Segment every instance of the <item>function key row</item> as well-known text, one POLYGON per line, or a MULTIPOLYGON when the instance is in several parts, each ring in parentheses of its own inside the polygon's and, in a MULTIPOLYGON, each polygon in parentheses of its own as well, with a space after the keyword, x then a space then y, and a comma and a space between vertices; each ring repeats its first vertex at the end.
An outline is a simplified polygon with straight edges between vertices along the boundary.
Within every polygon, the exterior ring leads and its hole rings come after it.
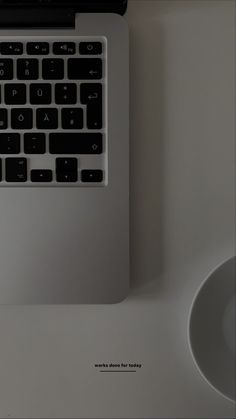
POLYGON ((29 55, 47 55, 51 53, 55 55, 75 55, 77 52, 81 55, 101 55, 103 52, 103 46, 101 42, 81 42, 78 44, 74 42, 55 42, 51 45, 47 42, 30 42, 26 43, 26 50, 24 44, 20 42, 0 42, 0 55, 21 55, 25 53, 29 55))
MULTIPOLYGON (((60 110, 61 124, 59 122, 59 112, 57 108, 38 108, 35 113, 34 110, 30 108, 13 108, 9 111, 6 109, 0 109, 0 130, 6 130, 9 126, 15 130, 31 130, 35 125, 37 129, 48 130, 60 128, 65 129, 69 129, 80 130, 84 128, 84 108, 64 108, 60 110), (9 124, 9 116, 11 120, 9 124)), ((86 127, 89 129, 94 130, 102 129, 103 125, 102 107, 96 103, 87 105, 86 120, 86 127)))
POLYGON ((76 83, 56 83, 54 86, 49 83, 35 83, 28 85, 21 83, 14 84, 6 83, 2 89, 0 85, 0 103, 4 103, 7 105, 23 105, 29 102, 33 105, 48 105, 52 103, 55 103, 59 105, 76 104, 78 101, 78 96, 80 96, 80 100, 81 104, 86 105, 96 103, 102 106, 102 84, 98 83, 82 83, 78 87, 76 83), (80 94, 78 95, 78 89, 80 94))
POLYGON ((55 133, 49 134, 49 145, 47 147, 46 135, 43 133, 28 133, 24 134, 23 148, 21 145, 21 136, 17 133, 0 134, 0 155, 19 154, 23 151, 26 154, 45 154, 48 147, 50 154, 57 154, 61 155, 66 154, 101 154, 103 151, 103 136, 99 133, 55 133))
POLYGON ((16 59, 16 75, 14 69, 14 63, 12 59, 0 59, 0 80, 12 80, 14 77, 20 80, 36 80, 39 78, 46 80, 61 80, 65 78, 72 80, 95 80, 102 79, 103 75, 103 69, 102 60, 99 58, 70 58, 67 62, 63 59, 53 59, 48 58, 41 61, 37 59, 16 59))
MULTIPOLYGON (((3 177, 3 161, 4 160, 0 159, 0 183, 4 180, 7 182, 17 183, 21 182, 23 183, 29 180, 34 183, 48 183, 53 181, 53 171, 49 169, 32 169, 30 172, 30 179, 28 179, 28 175, 27 158, 6 158, 4 164, 5 162, 5 180, 3 177)), ((73 183, 79 181, 89 183, 101 183, 104 177, 102 170, 81 170, 79 179, 78 167, 78 163, 76 158, 57 158, 55 170, 56 174, 56 181, 62 183, 73 183)))

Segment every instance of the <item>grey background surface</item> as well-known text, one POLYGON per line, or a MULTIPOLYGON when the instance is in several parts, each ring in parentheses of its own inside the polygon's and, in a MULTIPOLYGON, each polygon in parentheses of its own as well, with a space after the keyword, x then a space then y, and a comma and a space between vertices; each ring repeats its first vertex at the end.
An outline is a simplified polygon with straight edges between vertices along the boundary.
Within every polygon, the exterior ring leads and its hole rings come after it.
POLYGON ((123 303, 112 306, 46 307, 0 307, 0 417, 39 418, 235 418, 235 405, 216 393, 199 374, 192 360, 188 345, 187 330, 189 310, 195 294, 201 283, 212 269, 235 253, 235 1, 151 1, 131 1, 127 17, 130 26, 131 42, 131 229, 132 287, 130 295, 123 303), (136 374, 102 374, 94 369, 94 362, 123 362, 142 362, 142 367, 136 374))

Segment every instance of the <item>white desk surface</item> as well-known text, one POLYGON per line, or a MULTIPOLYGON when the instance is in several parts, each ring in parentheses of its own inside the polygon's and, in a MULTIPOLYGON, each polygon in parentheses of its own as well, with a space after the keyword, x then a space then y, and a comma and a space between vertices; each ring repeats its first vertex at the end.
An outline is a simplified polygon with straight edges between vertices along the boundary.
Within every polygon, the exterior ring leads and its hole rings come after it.
POLYGON ((131 220, 132 288, 129 298, 121 304, 112 306, 47 307, 0 307, 0 417, 27 418, 156 418, 235 418, 235 406, 211 389, 197 371, 191 357, 187 340, 187 320, 192 299, 201 282, 214 267, 235 253, 235 78, 235 1, 137 1, 131 0, 127 17, 130 26, 131 46, 131 220), (134 374, 100 374, 93 366, 95 362, 116 362, 129 361, 142 363, 142 369, 134 374))

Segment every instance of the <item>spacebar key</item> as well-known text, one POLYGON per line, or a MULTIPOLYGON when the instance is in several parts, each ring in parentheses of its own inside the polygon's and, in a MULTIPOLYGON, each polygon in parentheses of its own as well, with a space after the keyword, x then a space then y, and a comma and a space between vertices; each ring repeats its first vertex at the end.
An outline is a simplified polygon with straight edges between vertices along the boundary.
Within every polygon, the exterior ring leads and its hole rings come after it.
POLYGON ((103 137, 101 133, 51 133, 49 137, 49 150, 51 154, 101 154, 103 150, 103 137))

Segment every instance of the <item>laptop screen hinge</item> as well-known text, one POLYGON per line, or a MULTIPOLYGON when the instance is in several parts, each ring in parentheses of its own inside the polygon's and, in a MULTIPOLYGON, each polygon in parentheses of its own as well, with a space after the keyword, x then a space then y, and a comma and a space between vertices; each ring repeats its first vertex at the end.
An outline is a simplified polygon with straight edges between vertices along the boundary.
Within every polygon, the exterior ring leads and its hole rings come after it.
POLYGON ((1 8, 0 13, 0 28, 55 28, 75 28, 75 12, 73 9, 59 8, 46 8, 48 9, 40 8, 28 8, 24 7, 14 8, 8 7, 10 8, 1 8))

